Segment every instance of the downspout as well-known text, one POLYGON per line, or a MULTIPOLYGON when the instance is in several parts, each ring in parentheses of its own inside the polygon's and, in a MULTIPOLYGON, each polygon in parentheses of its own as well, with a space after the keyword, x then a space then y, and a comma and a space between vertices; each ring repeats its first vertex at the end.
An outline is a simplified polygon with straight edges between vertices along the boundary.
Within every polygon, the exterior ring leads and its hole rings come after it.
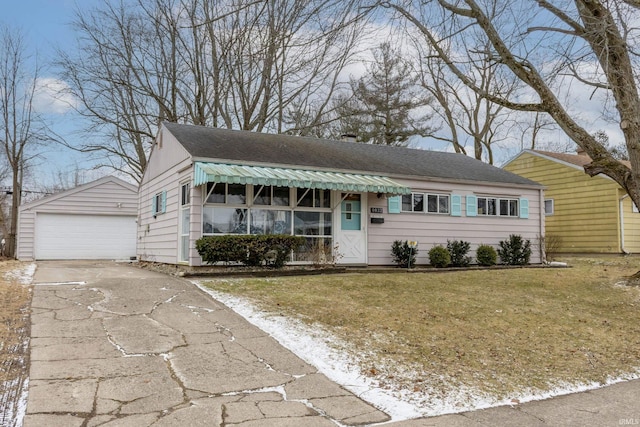
MULTIPOLYGON (((539 193, 539 207, 540 205, 539 214, 539 227, 542 238, 546 238, 545 221, 545 215, 546 215, 545 211, 544 190, 540 188, 539 193)), ((541 247, 540 254, 542 264, 547 264, 546 251, 541 247)))
POLYGON ((621 252, 625 254, 626 255, 630 254, 629 253, 625 248, 624 231, 624 218, 623 203, 624 199, 628 197, 628 194, 624 194, 619 200, 619 206, 620 228, 620 246, 621 252))

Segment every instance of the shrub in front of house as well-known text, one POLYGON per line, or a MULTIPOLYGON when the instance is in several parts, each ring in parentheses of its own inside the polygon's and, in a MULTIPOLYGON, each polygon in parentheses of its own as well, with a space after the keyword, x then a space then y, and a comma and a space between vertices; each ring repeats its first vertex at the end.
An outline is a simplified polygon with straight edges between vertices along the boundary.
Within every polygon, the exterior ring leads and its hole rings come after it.
POLYGON ((281 235, 225 235, 223 236, 206 236, 196 241, 196 248, 205 263, 214 264, 219 262, 226 263, 239 263, 249 266, 266 266, 274 268, 282 268, 290 258, 291 252, 296 250, 305 243, 305 239, 299 236, 281 235))
POLYGON ((228 264, 231 263, 239 263, 247 257, 247 250, 243 240, 245 236, 229 235, 222 236, 206 236, 201 238, 196 241, 196 248, 205 263, 211 264, 222 263, 228 264))
POLYGON ((465 241, 459 240, 447 240, 447 250, 449 253, 451 261, 451 266, 456 267, 465 267, 469 265, 471 261, 471 257, 467 256, 470 249, 470 243, 465 241))
POLYGON ((415 266, 416 256, 418 249, 410 246, 407 241, 395 240, 392 245, 391 251, 394 263, 399 267, 406 268, 410 266, 415 266))
POLYGON ((531 244, 529 240, 525 240, 519 235, 511 234, 508 240, 498 242, 500 247, 497 252, 500 257, 502 262, 507 265, 525 265, 529 263, 531 252, 531 244))
POLYGON ((497 252, 493 247, 489 245, 481 244, 476 250, 476 256, 477 264, 483 266, 492 266, 496 264, 497 260, 497 252))
POLYGON ((430 249, 429 253, 429 257, 430 263, 433 267, 439 268, 443 268, 448 266, 451 262, 451 257, 448 250, 444 246, 440 245, 437 245, 430 249))

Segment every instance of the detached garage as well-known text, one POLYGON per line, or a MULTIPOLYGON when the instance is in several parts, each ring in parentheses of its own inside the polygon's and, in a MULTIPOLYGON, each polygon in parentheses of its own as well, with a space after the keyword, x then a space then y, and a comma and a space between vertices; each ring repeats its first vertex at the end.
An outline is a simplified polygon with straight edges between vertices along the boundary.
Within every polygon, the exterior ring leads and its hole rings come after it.
POLYGON ((136 256, 137 187, 114 177, 106 177, 92 182, 21 206, 19 214, 19 224, 17 245, 17 257, 21 260, 108 259, 129 259, 136 256))

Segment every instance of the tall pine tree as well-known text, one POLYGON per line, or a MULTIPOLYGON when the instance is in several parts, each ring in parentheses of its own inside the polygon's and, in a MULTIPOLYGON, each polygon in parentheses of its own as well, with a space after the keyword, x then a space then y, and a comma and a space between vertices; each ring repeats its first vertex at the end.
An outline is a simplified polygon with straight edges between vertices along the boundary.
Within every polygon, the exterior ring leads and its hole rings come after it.
POLYGON ((342 134, 355 134, 358 142, 396 146, 407 146, 411 136, 429 136, 433 130, 429 123, 431 117, 426 112, 426 107, 431 103, 431 99, 417 83, 419 78, 412 71, 411 63, 402 56, 389 42, 385 42, 373 51, 374 60, 363 77, 351 80, 352 98, 342 99, 338 112, 340 116, 339 129, 342 134))

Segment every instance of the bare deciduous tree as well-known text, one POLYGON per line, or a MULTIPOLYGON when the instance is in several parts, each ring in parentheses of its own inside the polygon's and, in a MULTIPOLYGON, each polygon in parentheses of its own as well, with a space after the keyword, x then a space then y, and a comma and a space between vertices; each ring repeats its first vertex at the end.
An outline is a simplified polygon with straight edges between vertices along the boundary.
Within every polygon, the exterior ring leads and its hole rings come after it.
POLYGON ((108 3, 87 13, 78 14, 75 24, 79 37, 79 54, 73 57, 60 51, 62 76, 80 102, 80 112, 92 121, 86 132, 93 138, 78 149, 105 155, 116 169, 124 169, 139 182, 144 170, 150 145, 159 124, 162 120, 257 131, 283 132, 297 126, 287 122, 286 110, 295 104, 301 111, 313 111, 312 124, 320 120, 337 84, 339 73, 348 62, 358 34, 358 15, 348 2, 336 0, 315 0, 303 2, 284 0, 267 1, 241 0, 237 1, 179 0, 130 0, 121 2, 118 6, 108 3))
POLYGON ((0 31, 0 142, 8 169, 8 175, 11 180, 11 200, 9 212, 2 215, 5 231, 5 253, 9 256, 15 256, 18 213, 22 198, 22 187, 25 170, 35 154, 34 147, 47 139, 47 129, 43 121, 34 109, 34 97, 37 91, 38 73, 38 66, 34 58, 29 55, 28 47, 24 40, 24 36, 20 30, 1 26, 0 31), (5 227, 8 215, 9 226, 5 227))
POLYGON ((416 28, 454 74, 470 88, 493 102, 514 110, 547 113, 569 137, 592 157, 592 162, 585 166, 585 172, 592 176, 601 173, 610 177, 625 189, 636 204, 640 203, 640 98, 637 85, 638 65, 638 30, 634 24, 640 16, 640 6, 637 2, 592 0, 519 2, 499 0, 480 2, 473 0, 463 0, 452 2, 445 0, 429 0, 417 5, 402 1, 385 1, 377 3, 398 13, 416 28), (585 85, 611 102, 613 109, 607 112, 604 105, 602 111, 614 116, 623 132, 631 168, 618 161, 586 128, 566 102, 561 101, 565 93, 580 85, 585 85), (481 55, 502 70, 518 78, 524 88, 509 94, 489 94, 466 75, 465 64, 471 59, 460 47, 470 35, 481 35, 490 47, 481 55), (494 25, 496 10, 499 21, 502 25, 494 25), (441 46, 449 46, 450 50, 445 50, 441 46))
MULTIPOLYGON (((466 139, 472 142, 474 158, 494 164, 493 144, 502 141, 510 120, 510 111, 501 105, 494 103, 481 93, 470 90, 451 73, 441 59, 422 51, 421 72, 422 85, 432 94, 438 105, 435 112, 444 124, 444 132, 437 133, 436 138, 451 143, 456 152, 466 154, 466 139)), ((486 62, 478 61, 470 69, 469 77, 474 79, 477 85, 487 93, 507 93, 515 88, 516 81, 501 79, 496 73, 495 67, 486 62)))
MULTIPOLYGON (((516 114, 512 120, 512 126, 509 133, 515 132, 520 134, 520 150, 529 149, 533 150, 538 149, 562 152, 566 152, 569 148, 565 142, 559 141, 547 141, 541 140, 541 135, 545 131, 557 129, 557 125, 546 113, 540 112, 536 112, 523 117, 521 114, 516 114)), ((569 142, 572 146, 573 144, 569 139, 569 142)))

